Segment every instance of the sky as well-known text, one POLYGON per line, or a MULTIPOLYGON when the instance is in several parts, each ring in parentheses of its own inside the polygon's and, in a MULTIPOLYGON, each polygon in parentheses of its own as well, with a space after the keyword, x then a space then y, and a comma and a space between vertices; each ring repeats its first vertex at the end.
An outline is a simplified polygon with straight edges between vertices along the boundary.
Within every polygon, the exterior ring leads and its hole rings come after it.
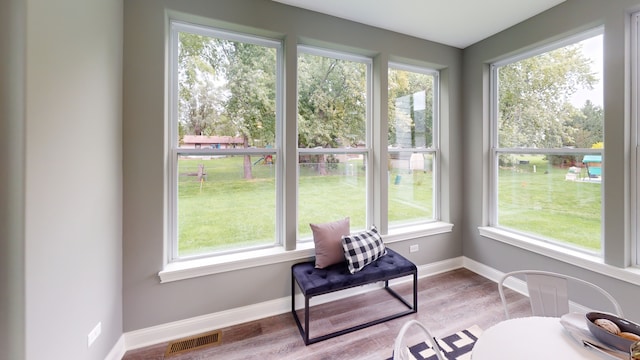
POLYGON ((602 47, 603 37, 604 36, 600 35, 583 41, 583 51, 585 55, 593 60, 592 64, 592 69, 600 81, 596 84, 592 90, 580 90, 575 94, 573 96, 571 100, 572 104, 577 108, 582 108, 586 100, 589 100, 596 105, 603 106, 603 70, 603 51, 602 47))

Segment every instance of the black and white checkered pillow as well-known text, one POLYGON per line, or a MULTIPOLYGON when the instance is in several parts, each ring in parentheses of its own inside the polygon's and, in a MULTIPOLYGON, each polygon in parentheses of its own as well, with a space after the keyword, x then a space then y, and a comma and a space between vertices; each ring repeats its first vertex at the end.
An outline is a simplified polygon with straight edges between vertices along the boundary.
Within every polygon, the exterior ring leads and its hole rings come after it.
POLYGON ((346 259, 347 259, 350 272, 353 274, 359 271, 369 264, 376 260, 387 253, 386 248, 381 237, 378 232, 376 227, 372 226, 370 230, 359 233, 342 236, 342 243, 346 259))

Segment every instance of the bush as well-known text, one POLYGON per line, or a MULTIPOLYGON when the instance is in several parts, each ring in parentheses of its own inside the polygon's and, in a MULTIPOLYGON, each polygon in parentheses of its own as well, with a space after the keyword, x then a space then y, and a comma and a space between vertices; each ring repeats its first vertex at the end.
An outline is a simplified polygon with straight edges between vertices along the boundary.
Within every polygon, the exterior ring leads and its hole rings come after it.
POLYGON ((555 166, 568 167, 575 166, 577 162, 576 157, 577 156, 571 155, 547 155, 544 159, 549 161, 550 165, 555 166))

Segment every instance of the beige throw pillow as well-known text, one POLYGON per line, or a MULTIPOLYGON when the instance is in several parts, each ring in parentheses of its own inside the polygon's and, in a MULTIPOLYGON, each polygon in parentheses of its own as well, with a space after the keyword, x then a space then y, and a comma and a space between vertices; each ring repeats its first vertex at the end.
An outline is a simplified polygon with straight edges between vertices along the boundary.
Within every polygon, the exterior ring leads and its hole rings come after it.
POLYGON ((315 268, 324 268, 331 265, 345 261, 344 250, 342 246, 342 235, 350 235, 350 217, 344 219, 332 222, 320 224, 310 224, 315 245, 315 268))

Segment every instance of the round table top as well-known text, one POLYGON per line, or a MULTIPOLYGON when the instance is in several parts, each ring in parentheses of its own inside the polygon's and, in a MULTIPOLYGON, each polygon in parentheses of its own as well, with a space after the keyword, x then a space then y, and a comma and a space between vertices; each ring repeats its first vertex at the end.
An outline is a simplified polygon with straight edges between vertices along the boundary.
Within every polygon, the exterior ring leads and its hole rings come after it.
POLYGON ((561 324, 559 318, 545 317, 526 317, 507 320, 499 323, 484 331, 477 341, 473 348, 471 358, 473 360, 488 360, 511 359, 525 360, 532 359, 538 360, 545 359, 581 360, 598 359, 602 360, 603 356, 595 351, 585 347, 570 335, 561 324))

